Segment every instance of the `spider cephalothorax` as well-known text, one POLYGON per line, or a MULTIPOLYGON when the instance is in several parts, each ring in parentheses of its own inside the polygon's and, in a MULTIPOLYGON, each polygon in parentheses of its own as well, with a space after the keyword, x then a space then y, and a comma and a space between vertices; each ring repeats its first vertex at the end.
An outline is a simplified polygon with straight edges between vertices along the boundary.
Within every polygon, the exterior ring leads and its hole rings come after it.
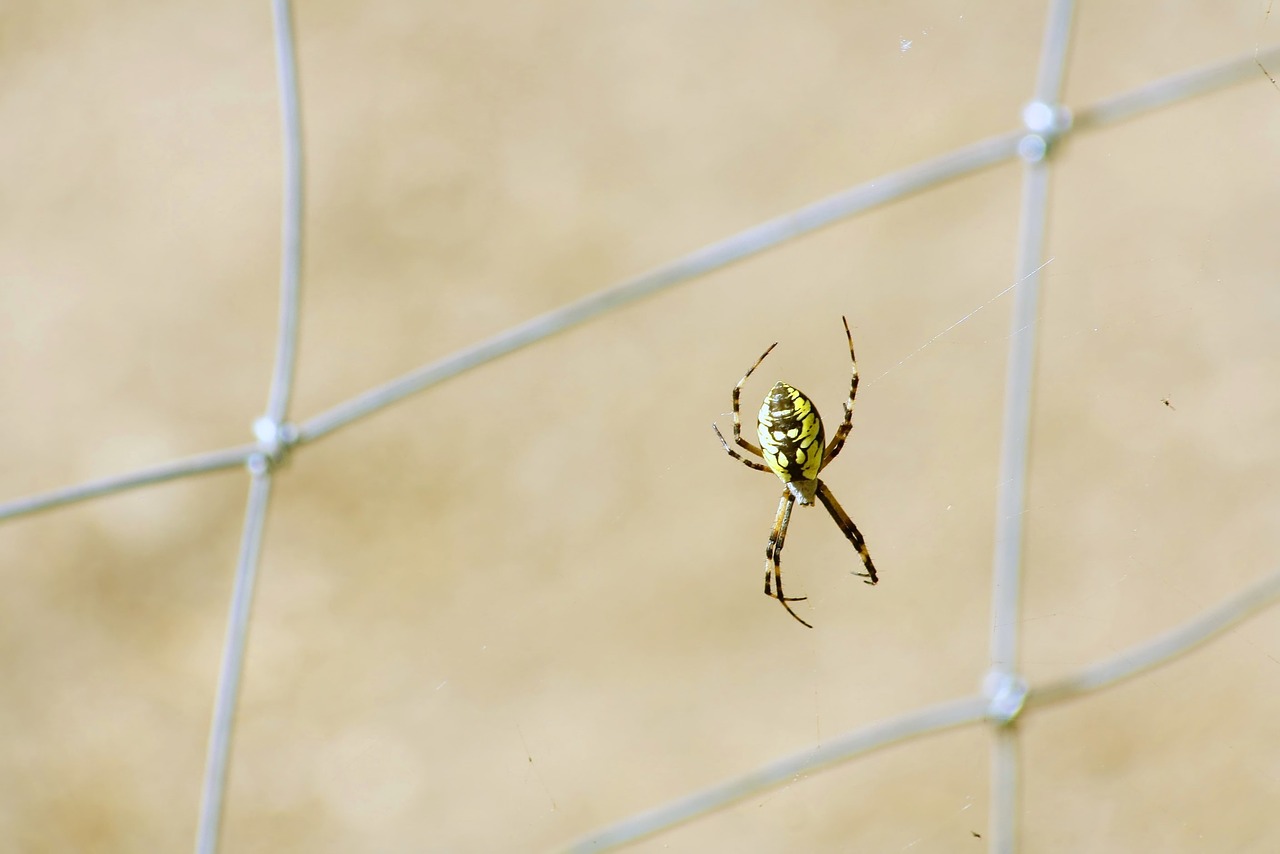
POLYGON ((825 446, 823 423, 812 401, 795 387, 783 382, 775 383, 758 412, 759 448, 741 436, 740 397, 742 386, 777 344, 771 345, 735 386, 732 393, 734 442, 763 461, 764 465, 733 450, 714 423, 713 428, 728 453, 751 468, 775 473, 784 484, 784 490, 766 550, 765 594, 778 600, 791 615, 805 626, 812 627, 792 610, 788 603, 807 597, 785 597, 782 590, 780 556, 794 503, 811 506, 816 499, 824 505, 834 520, 858 551, 865 569, 860 575, 873 585, 878 582, 878 576, 862 535, 818 475, 840 452, 851 428, 852 409, 859 381, 852 339, 847 320, 843 318, 852 364, 851 384, 843 419, 830 444, 825 446))

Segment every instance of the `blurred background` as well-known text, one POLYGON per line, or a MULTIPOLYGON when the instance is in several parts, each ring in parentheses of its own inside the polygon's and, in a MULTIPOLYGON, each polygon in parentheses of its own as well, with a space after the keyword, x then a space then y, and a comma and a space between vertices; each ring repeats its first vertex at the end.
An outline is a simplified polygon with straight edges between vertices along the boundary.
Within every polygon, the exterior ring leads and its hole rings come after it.
MULTIPOLYGON (((986 667, 998 444, 1021 168, 1011 163, 916 196, 657 296, 459 377, 300 450, 275 481, 226 805, 226 852, 551 850, 589 830, 859 726, 976 690, 986 667), (750 414, 775 379, 799 385, 835 424, 849 373, 840 315, 852 324, 863 378, 849 445, 825 478, 866 536, 883 581, 863 586, 856 554, 822 511, 796 510, 783 565, 808 631, 761 594, 762 557, 780 486, 726 457, 709 427, 729 411, 731 387, 768 343, 781 342, 743 394, 750 414)), ((1013 127, 1032 90, 1044 15, 1043 3, 374 3, 302 2, 296 12, 308 167, 305 275, 295 419, 299 420, 492 333, 830 193, 1013 127)), ((0 54, 1 500, 245 442, 265 404, 276 331, 281 156, 268 5, 150 2, 8 5, 0 54)), ((1033 682, 1062 675, 1173 627, 1280 565, 1280 367, 1277 212, 1280 91, 1259 68, 1256 80, 1067 141, 1057 152, 1042 305, 1025 575, 1023 670, 1033 682)), ((248 479, 236 470, 94 500, 0 525, 0 836, 7 850, 124 852, 189 849, 248 479)), ((1024 841, 1029 852, 1280 850, 1280 613, 1273 610, 1153 675, 1025 718, 1024 841)), ((891 748, 637 845, 640 851, 982 851, 986 834, 988 731, 975 727, 891 748)), ((1160 77, 1280 42, 1269 0, 1212 4, 1080 4, 1066 79, 1066 104, 1077 108, 1160 77)))

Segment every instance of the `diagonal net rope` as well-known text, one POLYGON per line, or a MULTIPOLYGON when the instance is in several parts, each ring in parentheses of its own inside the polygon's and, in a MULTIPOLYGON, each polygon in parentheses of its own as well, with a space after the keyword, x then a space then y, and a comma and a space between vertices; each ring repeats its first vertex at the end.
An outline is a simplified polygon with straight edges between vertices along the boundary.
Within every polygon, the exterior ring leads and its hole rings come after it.
POLYGON ((1022 127, 855 186, 715 242, 643 274, 588 295, 408 373, 294 425, 287 419, 296 360, 302 250, 303 150, 291 3, 272 0, 285 158, 279 334, 267 410, 252 426, 256 441, 0 504, 0 521, 130 489, 241 466, 249 472, 249 491, 209 741, 196 844, 199 854, 218 851, 230 753, 255 581, 276 465, 293 450, 455 376, 617 309, 882 205, 1018 157, 1025 164, 997 499, 990 668, 982 693, 914 711, 862 728, 581 838, 569 851, 599 851, 645 837, 809 774, 896 743, 966 725, 986 723, 996 730, 992 753, 990 851, 1011 853, 1017 846, 1018 718, 1029 710, 1088 694, 1168 663, 1280 600, 1280 569, 1165 635, 1056 681, 1030 687, 1017 673, 1019 592, 1039 282, 1045 238, 1050 163, 1054 143, 1067 134, 1097 130, 1159 108, 1255 77, 1260 66, 1280 62, 1280 46, 1166 77, 1072 113, 1058 102, 1066 66, 1073 7, 1071 0, 1051 0, 1033 99, 1023 111, 1022 127))

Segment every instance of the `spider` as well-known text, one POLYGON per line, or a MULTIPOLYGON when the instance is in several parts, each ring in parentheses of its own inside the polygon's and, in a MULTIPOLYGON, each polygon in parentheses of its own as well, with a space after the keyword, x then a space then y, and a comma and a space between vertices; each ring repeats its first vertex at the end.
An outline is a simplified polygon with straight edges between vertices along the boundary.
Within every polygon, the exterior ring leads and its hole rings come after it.
POLYGON ((732 393, 733 437, 736 444, 764 462, 758 462, 732 449, 716 424, 711 424, 726 452, 750 468, 775 473, 785 486, 766 549, 764 594, 778 600, 790 615, 808 628, 813 626, 797 615, 788 603, 803 600, 808 597, 787 597, 783 594, 780 557, 794 504, 813 505, 815 498, 821 502, 859 553, 866 571, 857 574, 873 586, 878 582, 877 573, 862 535, 818 474, 839 454, 851 429, 852 410, 859 380, 852 338, 846 318, 842 317, 848 341, 852 367, 850 391, 844 406, 844 417, 829 445, 824 445, 824 429, 819 413, 811 400, 796 388, 784 382, 777 382, 766 397, 758 413, 760 448, 744 439, 741 432, 740 397, 743 386, 754 371, 778 344, 771 345, 735 386, 732 393))

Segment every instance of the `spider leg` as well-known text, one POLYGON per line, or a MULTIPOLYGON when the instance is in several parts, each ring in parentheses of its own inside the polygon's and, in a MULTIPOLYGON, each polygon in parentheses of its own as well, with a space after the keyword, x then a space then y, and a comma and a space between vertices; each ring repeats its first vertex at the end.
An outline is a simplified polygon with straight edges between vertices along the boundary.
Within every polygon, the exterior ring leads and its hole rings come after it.
POLYGON ((732 394, 733 435, 735 443, 757 457, 762 457, 761 448, 755 445, 742 437, 740 411, 740 397, 743 386, 754 371, 777 345, 775 341, 761 356, 734 387, 732 394))
MULTIPOLYGON (((771 471, 767 465, 749 459, 731 448, 725 438, 720 431, 717 425, 713 422, 713 429, 727 453, 732 457, 740 461, 750 468, 767 472, 771 471)), ((758 453, 758 449, 753 449, 758 453)))
POLYGON ((829 512, 837 524, 858 551, 866 570, 858 575, 866 579, 865 583, 874 585, 878 583, 878 576, 864 539, 859 530, 839 504, 831 491, 823 481, 819 480, 816 493, 817 497, 829 512))
POLYGON ((766 550, 765 586, 764 591, 766 595, 777 599, 792 617, 807 627, 813 627, 793 611, 788 603, 792 601, 802 601, 808 597, 785 597, 783 593, 780 563, 780 557, 795 499, 788 490, 784 492, 766 550), (772 591, 776 586, 776 596, 772 591))
POLYGON ((852 412, 859 382, 859 377, 851 334, 846 318, 842 317, 848 341, 852 365, 850 392, 844 406, 844 417, 824 453, 822 467, 825 468, 841 451, 852 426, 852 412))

